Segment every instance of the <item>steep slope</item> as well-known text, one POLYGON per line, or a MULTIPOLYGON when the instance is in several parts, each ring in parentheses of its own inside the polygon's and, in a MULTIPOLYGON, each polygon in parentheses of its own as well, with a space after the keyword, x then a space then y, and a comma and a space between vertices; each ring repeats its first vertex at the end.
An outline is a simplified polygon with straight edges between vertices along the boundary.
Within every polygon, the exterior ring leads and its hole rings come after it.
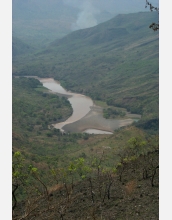
POLYGON ((79 39, 81 41, 81 46, 85 46, 86 43, 88 45, 87 46, 96 44, 105 43, 103 42, 109 43, 109 39, 110 40, 114 42, 121 42, 121 45, 125 45, 125 44, 133 42, 140 39, 144 38, 145 40, 151 36, 153 36, 151 31, 148 28, 150 22, 154 21, 158 18, 156 13, 152 13, 146 12, 148 13, 139 12, 141 13, 124 14, 120 14, 110 20, 96 26, 92 28, 89 28, 73 32, 68 35, 62 39, 56 41, 51 45, 54 46, 62 46, 70 49, 70 45, 74 44, 74 40, 78 42, 79 39), (111 38, 110 39, 105 37, 104 33, 111 36, 111 38), (102 41, 96 38, 98 37, 103 39, 102 40, 102 41), (97 41, 93 41, 92 39, 97 39, 97 41), (131 35, 126 36, 127 33, 131 35), (122 40, 121 37, 125 37, 122 40), (67 45, 64 44, 69 44, 67 45))

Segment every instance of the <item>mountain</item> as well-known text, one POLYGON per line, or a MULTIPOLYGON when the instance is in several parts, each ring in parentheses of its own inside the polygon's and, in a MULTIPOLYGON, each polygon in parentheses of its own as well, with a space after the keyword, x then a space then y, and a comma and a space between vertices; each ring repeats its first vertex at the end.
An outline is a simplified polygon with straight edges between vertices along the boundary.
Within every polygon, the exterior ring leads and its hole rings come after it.
MULTIPOLYGON (((63 0, 56 1, 54 0, 49 1, 45 0, 26 1, 20 0, 13 0, 12 9, 12 16, 13 32, 14 36, 19 38, 24 41, 38 48, 47 46, 46 45, 50 42, 58 38, 61 38, 66 35, 72 31, 72 26, 74 26, 77 21, 81 9, 76 7, 65 4, 63 0)), ((105 10, 100 13, 96 15, 96 23, 104 22, 104 21, 109 19, 113 17, 113 15, 105 10)))
POLYGON ((53 77, 61 81, 62 85, 68 89, 73 91, 82 93, 92 97, 93 99, 106 101, 110 105, 125 107, 129 111, 142 114, 143 118, 158 118, 159 78, 159 41, 158 32, 153 32, 149 27, 150 23, 159 19, 157 13, 149 12, 138 12, 140 13, 120 14, 112 19, 93 27, 76 31, 73 32, 61 39, 58 39, 49 45, 46 50, 40 51, 27 59, 27 65, 24 59, 20 61, 20 66, 17 62, 13 63, 14 69, 13 73, 21 75, 38 75, 42 77, 53 77))
POLYGON ((43 46, 55 39, 59 37, 59 38, 65 35, 70 32, 71 32, 70 27, 70 22, 74 22, 76 15, 78 11, 71 7, 63 7, 63 1, 47 1, 43 0, 43 1, 38 0, 34 1, 13 0, 12 9, 12 15, 13 35, 28 43, 38 47, 38 48, 43 46))

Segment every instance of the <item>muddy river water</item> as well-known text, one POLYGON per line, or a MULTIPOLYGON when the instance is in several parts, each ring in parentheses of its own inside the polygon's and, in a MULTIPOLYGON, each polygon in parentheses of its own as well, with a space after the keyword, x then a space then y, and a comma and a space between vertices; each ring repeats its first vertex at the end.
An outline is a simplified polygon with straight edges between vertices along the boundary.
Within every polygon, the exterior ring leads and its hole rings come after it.
POLYGON ((55 128, 62 129, 63 126, 67 124, 73 123, 73 122, 77 121, 82 118, 90 111, 90 107, 93 106, 93 102, 92 99, 86 96, 80 94, 72 93, 67 91, 61 86, 59 82, 54 80, 53 78, 49 78, 45 79, 38 78, 41 83, 43 83, 43 86, 56 93, 60 94, 67 95, 69 101, 73 109, 73 114, 64 122, 59 123, 55 124, 54 125, 55 128))
POLYGON ((140 115, 136 115, 128 114, 129 117, 124 119, 107 119, 103 118, 103 110, 100 106, 95 106, 92 99, 86 96, 81 94, 71 93, 70 91, 66 91, 60 84, 60 83, 52 78, 40 78, 36 77, 43 85, 43 86, 47 88, 52 92, 57 94, 58 95, 65 95, 68 99, 73 109, 73 114, 64 122, 53 124, 54 127, 63 131, 68 132, 82 132, 98 134, 113 134, 114 130, 124 126, 130 125, 133 121, 137 120, 141 117, 140 115))

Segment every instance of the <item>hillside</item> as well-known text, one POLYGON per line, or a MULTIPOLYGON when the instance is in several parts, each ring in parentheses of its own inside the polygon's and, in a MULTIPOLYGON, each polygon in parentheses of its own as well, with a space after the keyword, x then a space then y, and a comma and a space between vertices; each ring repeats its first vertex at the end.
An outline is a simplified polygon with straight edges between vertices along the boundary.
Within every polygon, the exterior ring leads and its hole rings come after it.
POLYGON ((15 58, 17 56, 26 54, 31 53, 34 51, 34 48, 21 40, 18 38, 13 36, 12 39, 12 57, 15 58))
POLYGON ((75 31, 63 38, 55 41, 45 50, 36 53, 32 56, 17 60, 13 64, 13 74, 18 75, 37 75, 43 77, 53 77, 61 82, 63 86, 70 90, 85 94, 92 97, 95 100, 102 100, 112 105, 126 108, 133 113, 139 113, 143 115, 143 119, 146 118, 150 119, 158 117, 159 75, 159 42, 158 33, 149 29, 149 24, 158 19, 157 13, 145 12, 129 14, 121 14, 108 21, 91 28, 75 31))
MULTIPOLYGON (((18 184, 24 173, 23 179, 28 181, 23 185, 26 192, 26 202, 13 203, 15 208, 13 212, 13 219, 18 220, 22 218, 27 219, 31 219, 33 218, 38 220, 47 219, 61 219, 65 220, 70 219, 93 219, 97 220, 101 219, 116 220, 125 219, 132 220, 159 219, 159 212, 158 208, 159 204, 159 196, 158 192, 159 188, 159 162, 159 151, 157 150, 158 146, 155 144, 156 148, 152 151, 137 157, 133 155, 131 150, 130 153, 130 157, 121 158, 120 163, 116 164, 114 160, 110 167, 107 167, 108 159, 105 154, 90 158, 79 158, 76 160, 69 163, 67 169, 57 167, 53 167, 43 176, 47 177, 48 181, 43 180, 41 174, 43 169, 38 169, 30 165, 28 169, 26 165, 23 165, 24 169, 17 168, 17 161, 20 165, 21 156, 19 152, 15 152, 13 161, 15 172, 20 171, 21 173, 18 177, 18 184), (32 180, 32 184, 28 183, 32 180)), ((17 179, 14 175, 14 182, 15 184, 17 179)), ((115 153, 112 157, 115 158, 115 153)))

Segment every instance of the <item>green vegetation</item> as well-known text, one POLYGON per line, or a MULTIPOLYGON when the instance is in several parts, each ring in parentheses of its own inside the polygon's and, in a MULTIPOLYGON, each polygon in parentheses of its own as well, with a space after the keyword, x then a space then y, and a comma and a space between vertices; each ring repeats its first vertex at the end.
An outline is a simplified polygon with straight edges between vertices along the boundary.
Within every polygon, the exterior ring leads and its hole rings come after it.
POLYGON ((126 115, 126 112, 116 109, 110 108, 105 109, 103 110, 103 114, 106 119, 110 118, 123 117, 126 115))
POLYGON ((49 155, 48 152, 51 152, 51 156, 52 155, 56 154, 57 147, 59 143, 68 142, 73 142, 72 136, 68 137, 62 136, 61 132, 57 129, 55 129, 50 125, 53 123, 63 121, 67 119, 72 113, 72 109, 68 100, 64 97, 58 97, 57 95, 48 93, 48 90, 44 88, 40 82, 36 79, 32 78, 27 78, 23 77, 21 78, 13 78, 13 101, 12 105, 13 113, 13 149, 20 149, 23 144, 24 148, 28 153, 27 147, 29 147, 30 157, 34 160, 38 161, 40 159, 33 159, 37 157, 34 154, 41 156, 42 155, 49 155), (50 142, 50 137, 53 137, 50 142), (46 145, 50 146, 46 149, 44 149, 48 146, 46 145), (55 146, 56 150, 53 150, 55 146), (48 128, 49 125, 51 129, 48 128))
POLYGON ((109 165, 109 156, 103 151, 99 156, 86 158, 80 157, 72 161, 68 162, 66 167, 55 166, 51 167, 43 174, 41 170, 31 164, 25 162, 19 150, 13 154, 13 216, 15 219, 36 217, 36 219, 41 219, 43 216, 47 218, 51 215, 51 219, 86 219, 90 218, 99 219, 103 217, 110 218, 125 219, 126 217, 130 219, 151 218, 158 218, 158 188, 159 184, 158 179, 158 170, 159 166, 158 160, 159 154, 157 140, 154 139, 154 143, 137 138, 131 138, 122 154, 117 155, 113 153, 112 160, 109 165), (30 202, 23 204, 20 200, 20 194, 23 190, 24 199, 30 202), (21 204, 26 211, 22 214, 21 204), (146 205, 154 198, 150 206, 146 205))
MULTIPOLYGON (((48 166, 56 166, 58 161, 59 167, 66 167, 69 160, 74 160, 80 157, 88 158, 91 155, 96 155, 103 150, 107 150, 102 146, 109 146, 109 149, 113 149, 116 153, 121 151, 123 149, 128 138, 137 134, 144 138, 146 134, 134 128, 120 130, 115 132, 114 135, 108 137, 105 135, 91 135, 82 133, 62 134, 59 130, 52 127, 48 128, 48 125, 57 121, 63 120, 71 114, 71 108, 69 103, 65 98, 61 98, 53 94, 49 94, 47 90, 43 87, 39 81, 33 78, 27 78, 24 77, 20 78, 13 78, 13 151, 21 151, 26 158, 26 161, 42 169, 42 168, 46 169, 41 171, 43 175, 48 166), (62 117, 56 117, 62 115, 62 117)), ((111 152, 109 150, 108 155, 110 156, 111 152)), ((112 157, 110 161, 114 160, 112 157)))
POLYGON ((59 164, 65 165, 68 160, 76 158, 81 155, 86 157, 91 154, 96 156, 101 146, 108 146, 111 148, 115 148, 117 151, 123 148, 125 141, 132 136, 139 134, 144 138, 145 134, 136 129, 131 128, 130 130, 116 131, 113 135, 108 137, 105 135, 90 135, 86 133, 80 133, 62 134, 58 129, 54 129, 51 125, 53 123, 63 121, 73 112, 70 105, 66 98, 62 97, 61 98, 54 94, 50 94, 47 89, 43 87, 39 81, 33 78, 19 77, 21 78, 13 78, 13 151, 20 151, 25 155, 27 155, 27 160, 31 161, 42 166, 48 166, 45 164, 55 164, 57 159, 59 164), (119 131, 121 135, 117 135, 119 131))
POLYGON ((36 79, 32 78, 13 78, 13 127, 16 131, 18 127, 23 131, 35 132, 39 133, 43 132, 48 129, 48 125, 54 123, 63 119, 63 120, 71 115, 72 111, 70 104, 65 97, 60 98, 56 95, 48 93, 46 89, 43 90, 46 92, 41 92, 39 88, 43 88, 42 84, 36 79))
POLYGON ((22 77, 18 78, 13 78, 13 104, 12 102, 13 118, 12 128, 13 136, 13 151, 20 151, 26 156, 28 160, 45 167, 49 164, 55 164, 58 159, 59 163, 65 165, 69 158, 75 158, 75 155, 80 155, 84 154, 80 147, 82 144, 87 146, 89 148, 86 143, 80 143, 90 139, 88 138, 93 136, 86 133, 79 133, 65 134, 61 133, 59 129, 55 129, 51 124, 58 122, 65 121, 72 113, 72 109, 70 104, 68 100, 64 97, 58 97, 57 95, 49 93, 47 89, 43 87, 41 83, 37 79, 31 78, 22 77))
POLYGON ((16 56, 25 54, 30 53, 34 51, 34 48, 25 43, 16 37, 13 36, 12 39, 12 55, 14 59, 16 56))

